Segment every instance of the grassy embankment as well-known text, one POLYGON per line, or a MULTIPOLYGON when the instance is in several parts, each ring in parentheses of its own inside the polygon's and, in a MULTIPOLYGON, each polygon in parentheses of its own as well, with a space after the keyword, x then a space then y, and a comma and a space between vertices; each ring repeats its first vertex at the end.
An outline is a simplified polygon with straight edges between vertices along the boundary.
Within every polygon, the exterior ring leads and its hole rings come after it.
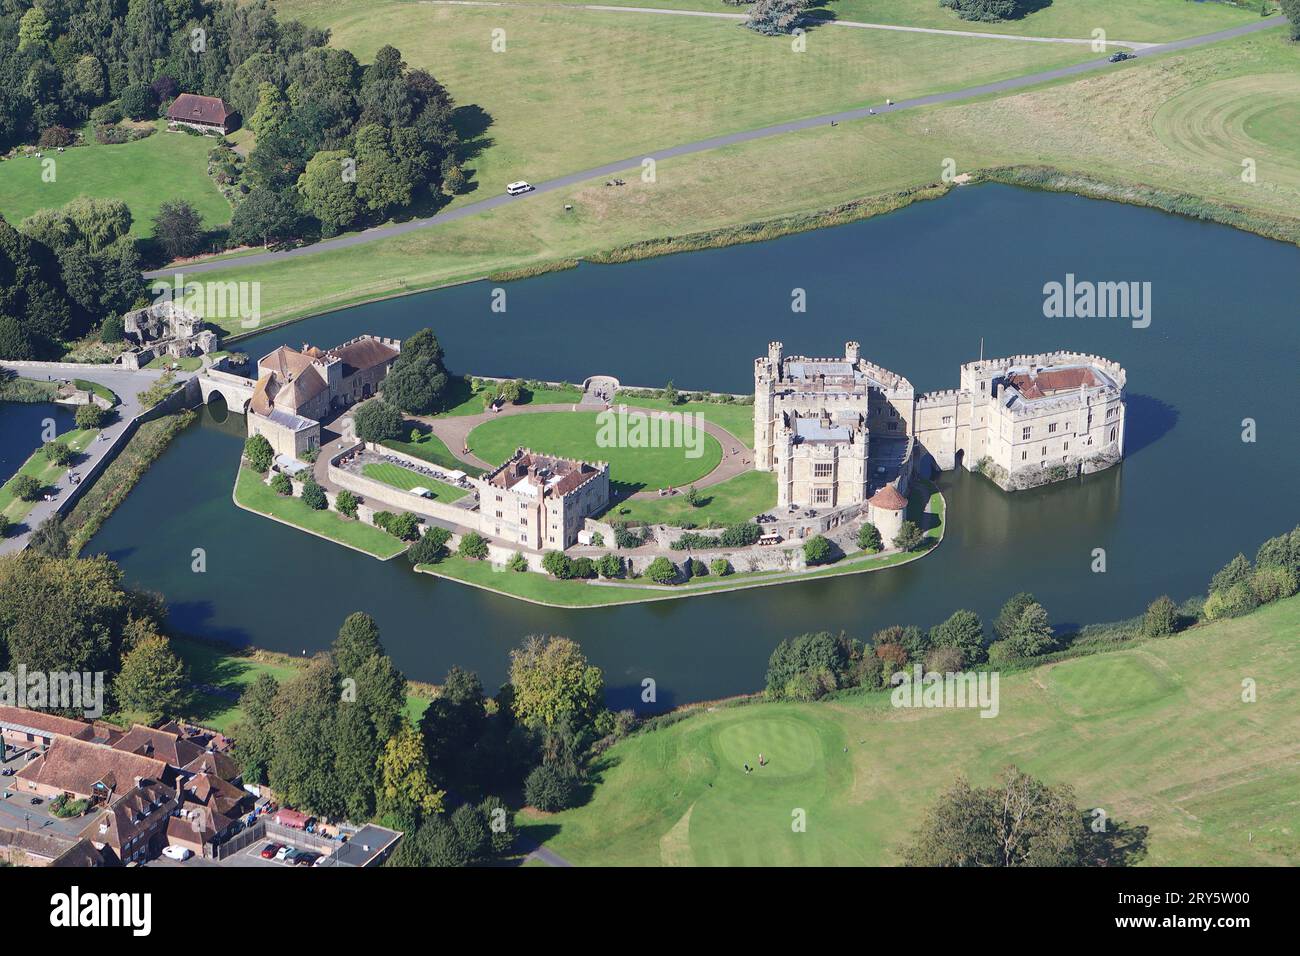
MULTIPOLYGON (((240 649, 221 644, 183 636, 171 638, 173 648, 189 668, 191 685, 197 689, 189 710, 190 717, 200 725, 228 733, 241 716, 237 698, 262 674, 268 674, 280 682, 291 679, 307 661, 289 655, 253 649, 240 649)), ((431 685, 412 682, 408 687, 406 714, 417 721, 432 698, 434 690, 431 685)))
POLYGON ((1111 820, 1149 827, 1147 864, 1156 865, 1295 865, 1300 862, 1300 767, 1293 758, 1300 731, 1300 597, 1293 597, 1243 618, 1207 624, 1180 634, 1002 676, 999 716, 987 720, 971 709, 898 710, 883 692, 808 703, 754 703, 748 706, 701 706, 688 718, 618 743, 600 760, 593 797, 585 806, 557 814, 524 813, 524 831, 576 865, 897 865, 901 849, 938 794, 962 775, 985 786, 1011 763, 1053 784, 1071 784, 1082 807, 1103 807, 1111 820), (791 809, 807 811, 807 832, 792 833, 791 809), (1258 702, 1242 702, 1244 679, 1258 681, 1258 702), (769 763, 748 776, 741 768, 761 751, 769 763))
MULTIPOLYGON (((585 608, 692 597, 753 587, 805 582, 814 579, 880 570, 922 558, 942 540, 945 524, 945 501, 939 492, 918 485, 912 492, 907 517, 925 529, 926 547, 915 552, 893 552, 882 554, 852 553, 832 564, 817 569, 793 572, 774 571, 740 572, 721 577, 712 575, 683 584, 668 586, 653 585, 643 579, 600 583, 577 580, 561 580, 533 572, 513 572, 486 562, 451 555, 436 564, 419 564, 416 570, 521 600, 552 607, 585 608)), ((673 560, 678 564, 692 556, 689 552, 674 553, 673 560)))
POLYGON ((16 524, 21 523, 36 502, 22 500, 15 494, 14 486, 19 475, 34 478, 46 489, 71 468, 75 468, 76 454, 83 451, 98 433, 98 429, 73 429, 55 437, 54 441, 68 446, 74 452, 73 465, 59 465, 46 458, 39 447, 0 488, 0 513, 16 524))
POLYGON ((318 511, 312 509, 298 497, 280 496, 262 481, 262 477, 252 470, 241 465, 234 491, 234 501, 240 507, 290 526, 362 552, 385 561, 405 551, 407 544, 373 525, 345 517, 330 509, 318 511))

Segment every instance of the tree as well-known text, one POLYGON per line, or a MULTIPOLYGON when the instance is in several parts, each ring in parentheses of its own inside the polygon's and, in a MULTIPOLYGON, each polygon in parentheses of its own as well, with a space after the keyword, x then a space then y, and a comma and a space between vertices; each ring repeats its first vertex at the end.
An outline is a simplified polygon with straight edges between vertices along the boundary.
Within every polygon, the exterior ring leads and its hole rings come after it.
POLYGON ((725 558, 719 557, 710 562, 710 572, 716 576, 723 577, 733 573, 733 569, 729 561, 725 558))
POLYGON ((401 414, 395 407, 380 399, 374 399, 363 404, 353 413, 354 426, 357 437, 364 441, 376 443, 400 438, 403 433, 403 419, 401 414))
POLYGON ((903 522, 898 533, 893 540, 894 547, 905 552, 913 551, 921 547, 925 539, 916 523, 909 520, 903 522))
POLYGON ((409 720, 404 718, 397 733, 387 741, 379 761, 379 804, 382 811, 392 815, 409 826, 442 811, 444 791, 437 789, 430 779, 426 754, 419 732, 409 720))
POLYGON ((1027 606, 1021 614, 1014 627, 1008 640, 1013 650, 1021 657, 1030 657, 1045 653, 1055 646, 1054 632, 1050 625, 1047 612, 1041 605, 1034 603, 1027 606))
POLYGON ((78 429, 98 429, 103 427, 108 414, 106 410, 93 402, 89 402, 78 407, 74 416, 74 423, 78 429))
POLYGON ((310 474, 304 481, 301 495, 301 499, 313 510, 326 510, 328 506, 327 496, 323 488, 310 474))
POLYGON ((39 5, 34 5, 24 13, 19 22, 18 41, 18 51, 32 50, 39 54, 47 52, 50 44, 53 27, 48 17, 39 5))
POLYGON ((1280 0, 1281 11, 1287 18, 1289 22, 1288 26, 1290 39, 1294 41, 1300 41, 1300 0, 1280 0))
POLYGON ((813 675, 824 689, 833 689, 842 683, 857 649, 844 635, 836 636, 824 631, 783 639, 770 655, 766 677, 766 694, 777 699, 794 695, 801 699, 814 699, 821 695, 820 691, 809 694, 792 694, 800 677, 807 674, 813 675))
POLYGON ((1049 0, 996 0, 940 0, 940 5, 954 10, 960 18, 968 21, 991 22, 1022 18, 1028 13, 1046 5, 1049 0))
POLYGON ((239 698, 238 709, 241 716, 234 729, 234 755, 241 769, 246 783, 257 785, 265 783, 274 747, 273 729, 274 719, 273 705, 278 691, 278 683, 269 673, 261 673, 239 698))
POLYGON ((866 521, 860 528, 857 537, 857 544, 860 549, 872 553, 879 552, 883 547, 882 537, 875 525, 866 521))
POLYGON ((274 459, 274 451, 268 440, 261 434, 250 435, 246 440, 244 448, 244 456, 258 473, 264 474, 268 471, 274 459))
POLYGON ((1178 628, 1178 614, 1176 606, 1170 597, 1166 595, 1158 598, 1151 602, 1145 613, 1143 623, 1143 632, 1146 636, 1155 637, 1173 634, 1178 628))
POLYGON ((567 580, 574 577, 573 561, 561 551, 555 550, 549 550, 542 556, 542 567, 547 573, 560 580, 567 580))
POLYGON ((361 207, 356 195, 355 174, 351 172, 353 159, 344 150, 321 150, 311 157, 297 181, 297 190, 308 210, 321 224, 323 235, 334 235, 353 222, 359 215, 361 207))
POLYGON ((528 805, 545 812, 556 812, 573 807, 578 788, 576 777, 561 767, 548 763, 543 763, 530 772, 524 783, 524 800, 528 805))
POLYGON ((790 34, 797 27, 806 6, 806 0, 758 0, 751 9, 749 17, 743 25, 756 32, 770 36, 790 34))
POLYGON ((1128 828, 1112 820, 1100 834, 1086 824, 1094 817, 1076 805, 1073 792, 1069 785, 1050 786, 1014 767, 1007 768, 998 786, 974 789, 963 777, 937 799, 902 855, 908 866, 982 866, 995 867, 1032 866, 1039 867, 1128 865, 1145 855, 1145 828, 1128 828))
POLYGON ((341 489, 336 493, 335 509, 338 513, 350 518, 356 518, 358 513, 359 501, 356 495, 347 489, 341 489))
POLYGON ((141 713, 149 724, 164 718, 180 716, 189 699, 187 668, 173 652, 167 637, 154 634, 138 642, 123 658, 121 668, 113 684, 119 708, 141 713))
POLYGON ((105 318, 101 326, 100 335, 100 341, 107 344, 114 344, 123 340, 125 333, 123 318, 115 312, 105 318))
POLYGON ((684 496, 686 502, 691 508, 699 507, 701 503, 699 493, 695 485, 691 484, 688 488, 684 496))
POLYGON ((453 666, 448 672, 441 686, 439 695, 429 704, 420 720, 420 729, 431 774, 441 781, 468 782, 473 764, 474 751, 487 728, 487 717, 483 687, 475 673, 453 666))
POLYGON ((74 454, 71 448, 64 442, 50 441, 44 443, 41 449, 42 456, 54 465, 67 466, 71 461, 74 454))
POLYGON ((71 542, 66 529, 63 515, 55 513, 43 520, 28 538, 28 550, 44 557, 59 559, 71 557, 71 542))
POLYGON ((809 567, 826 563, 831 559, 832 549, 829 541, 822 535, 818 534, 806 541, 803 546, 805 561, 809 567))
POLYGON ((508 561, 506 565, 507 569, 513 572, 526 572, 529 568, 528 562, 525 556, 520 552, 515 552, 508 561))
MULTIPOLYGON (((385 398, 403 410, 413 414, 423 414, 436 411, 444 402, 450 383, 450 378, 443 363, 444 353, 434 333, 426 327, 404 340, 400 355, 381 384, 385 398)), ((501 391, 509 392, 504 382, 497 393, 489 389, 485 394, 485 402, 489 402, 501 391)))
POLYGON ((977 614, 969 610, 957 610, 944 621, 930 630, 929 642, 933 648, 953 648, 959 650, 965 663, 978 663, 985 658, 984 639, 981 621, 977 614))
POLYGON ((289 105, 282 92, 273 84, 265 82, 259 85, 257 106, 248 121, 249 128, 259 136, 273 132, 283 124, 288 115, 289 105))
POLYGON ((1252 569, 1249 560, 1239 552, 1232 560, 1213 576, 1209 589, 1211 593, 1226 590, 1235 585, 1248 582, 1252 574, 1252 569))
POLYGON ((663 400, 670 405, 677 405, 680 401, 680 395, 672 380, 669 380, 664 387, 662 394, 663 400))
POLYGON ((31 671, 61 672, 74 671, 116 670, 118 643, 129 616, 130 602, 121 585, 122 571, 104 555, 83 559, 55 559, 30 551, 0 558, 0 633, 5 636, 11 671, 21 664, 31 671))
POLYGON ((274 703, 273 747, 268 770, 268 783, 284 803, 330 817, 342 816, 346 811, 343 782, 335 772, 341 695, 338 673, 331 655, 320 654, 278 689, 274 703))
POLYGON ((256 184, 236 207, 232 215, 230 230, 231 237, 236 243, 251 244, 261 243, 265 248, 274 243, 293 238, 298 234, 300 215, 287 194, 256 184))
POLYGON ((489 552, 487 540, 476 532, 470 531, 463 535, 457 549, 458 555, 475 560, 482 560, 487 558, 489 552))
POLYGON ((661 556, 655 558, 647 568, 645 574, 656 584, 665 585, 674 583, 678 577, 678 570, 668 558, 661 556))
POLYGON ((44 486, 39 480, 32 476, 19 474, 10 481, 10 488, 13 494, 21 500, 29 502, 37 500, 43 492, 44 486))
POLYGON ((489 830, 489 850, 495 857, 504 857, 512 851, 517 837, 513 811, 498 797, 489 796, 478 805, 489 830))
POLYGON ((158 214, 154 217, 154 237, 165 254, 171 259, 192 256, 200 250, 204 237, 202 216, 188 200, 179 199, 164 202, 160 205, 158 214))
POLYGON ((293 496, 293 484, 288 475, 281 472, 274 475, 270 482, 271 489, 281 496, 293 496))
POLYGON ((510 653, 510 684, 513 691, 512 710, 517 720, 524 725, 550 727, 561 717, 570 717, 582 725, 588 724, 599 710, 604 691, 603 676, 599 668, 589 663, 576 643, 563 637, 542 637, 533 635, 527 638, 521 647, 510 653))
POLYGON ((447 544, 451 535, 447 529, 439 526, 432 526, 407 550, 408 561, 413 565, 438 563, 447 555, 447 544))
POLYGON ((625 572, 623 559, 611 552, 600 557, 596 562, 598 573, 603 577, 608 579, 621 578, 625 572))
POLYGON ((993 624, 994 630, 1000 639, 1007 640, 1012 636, 1016 625, 1025 609, 1032 604, 1036 603, 1034 596, 1026 591, 1014 595, 1005 602, 993 624))

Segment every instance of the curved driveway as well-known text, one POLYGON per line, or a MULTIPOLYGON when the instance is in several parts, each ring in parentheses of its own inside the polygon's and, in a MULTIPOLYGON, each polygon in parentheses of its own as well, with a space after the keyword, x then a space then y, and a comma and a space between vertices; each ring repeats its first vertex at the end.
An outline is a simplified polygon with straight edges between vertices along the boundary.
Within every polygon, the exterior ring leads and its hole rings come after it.
MULTIPOLYGON (((1113 66, 1105 56, 1096 60, 944 93, 937 93, 885 105, 858 108, 705 139, 612 162, 535 184, 535 192, 516 197, 501 194, 429 217, 379 227, 293 249, 276 252, 266 252, 216 261, 191 263, 184 266, 145 273, 146 279, 181 271, 190 275, 234 267, 261 264, 331 251, 398 236, 478 214, 514 202, 528 201, 532 197, 640 166, 645 157, 658 161, 826 125, 862 119, 874 114, 883 114, 937 104, 958 102, 1091 73, 1113 66)), ((1155 45, 1139 50, 1133 56, 1143 58, 1214 43, 1276 27, 1286 22, 1284 16, 1274 16, 1214 33, 1155 45)))

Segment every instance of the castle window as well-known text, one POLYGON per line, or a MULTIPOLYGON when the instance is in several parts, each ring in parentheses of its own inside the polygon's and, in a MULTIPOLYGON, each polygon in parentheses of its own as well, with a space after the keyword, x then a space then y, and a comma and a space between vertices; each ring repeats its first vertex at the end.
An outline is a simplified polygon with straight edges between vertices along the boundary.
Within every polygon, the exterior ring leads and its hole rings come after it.
POLYGON ((501 518, 503 517, 503 513, 501 510, 497 510, 495 514, 496 518, 501 518))
POLYGON ((892 431, 896 431, 898 427, 898 423, 893 421, 888 423, 888 430, 892 431))
POLYGON ((1117 429, 1112 427, 1110 434, 1110 441, 1114 442, 1117 438, 1117 429))
POLYGON ((813 503, 824 504, 830 501, 830 488, 815 488, 813 491, 813 503))
POLYGON ((1069 447, 1069 445, 1068 441, 1063 443, 1063 449, 1064 451, 1068 451, 1069 447))
POLYGON ((946 425, 951 424, 952 420, 952 416, 943 416, 940 424, 946 425))
POLYGON ((1022 452, 1022 461, 1027 459, 1027 452, 1022 452))
POLYGON ((1041 454, 1044 457, 1046 457, 1048 451, 1047 446, 1043 446, 1041 454))
POLYGON ((1022 430, 1022 440, 1028 440, 1031 435, 1031 427, 1024 427, 1022 430))
POLYGON ((1056 423, 1051 423, 1048 427, 1049 433, 1055 433, 1058 427, 1056 423))
POLYGON ((829 477, 832 473, 833 467, 832 463, 826 463, 818 462, 814 464, 814 477, 829 477))

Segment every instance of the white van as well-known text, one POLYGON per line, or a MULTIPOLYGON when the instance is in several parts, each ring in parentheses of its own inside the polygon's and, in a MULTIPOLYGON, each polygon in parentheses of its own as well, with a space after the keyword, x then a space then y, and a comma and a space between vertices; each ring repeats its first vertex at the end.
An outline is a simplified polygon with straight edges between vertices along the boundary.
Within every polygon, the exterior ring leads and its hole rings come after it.
POLYGON ((535 188, 526 181, 518 181, 507 185, 506 190, 509 195, 514 196, 520 195, 531 191, 535 188))

